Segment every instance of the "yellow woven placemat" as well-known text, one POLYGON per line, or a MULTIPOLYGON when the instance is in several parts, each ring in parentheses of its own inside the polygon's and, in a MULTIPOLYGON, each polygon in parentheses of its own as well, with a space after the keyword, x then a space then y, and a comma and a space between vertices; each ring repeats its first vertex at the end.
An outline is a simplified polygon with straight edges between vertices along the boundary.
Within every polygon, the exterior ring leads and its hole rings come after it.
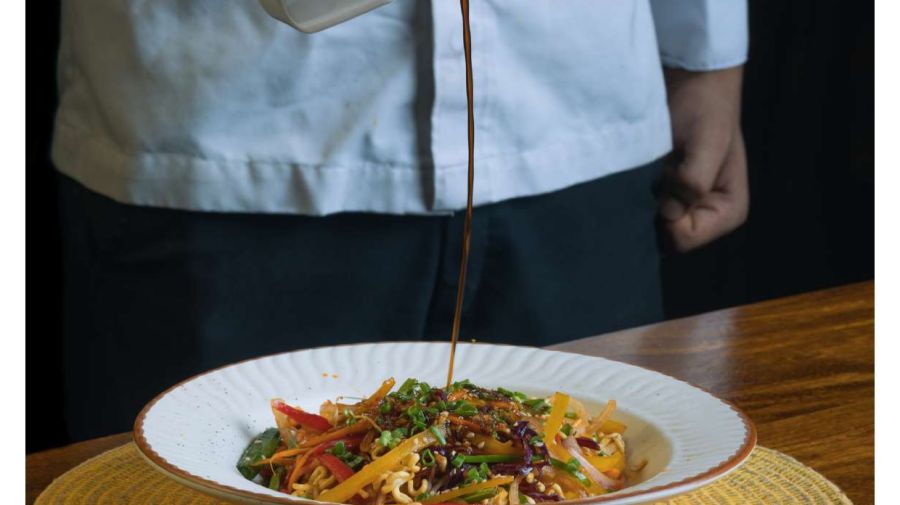
MULTIPOLYGON (((38 497, 36 505, 62 504, 71 505, 128 504, 181 504, 204 505, 225 503, 177 483, 154 469, 142 459, 133 442, 106 452, 81 464, 58 478, 38 497)), ((832 483, 816 472, 790 457, 770 449, 757 447, 747 463, 731 474, 711 485, 687 495, 679 497, 659 505, 716 505, 739 504, 745 505, 822 504, 851 504, 850 500, 832 483)))

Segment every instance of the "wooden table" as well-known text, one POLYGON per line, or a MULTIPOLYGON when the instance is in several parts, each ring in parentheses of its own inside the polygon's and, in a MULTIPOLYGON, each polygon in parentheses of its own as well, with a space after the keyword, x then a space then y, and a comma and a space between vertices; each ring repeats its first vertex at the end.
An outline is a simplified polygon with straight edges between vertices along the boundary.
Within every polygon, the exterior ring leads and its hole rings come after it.
MULTIPOLYGON (((857 505, 874 503, 874 328, 873 283, 867 282, 724 310, 556 345, 556 349, 606 357, 650 368, 684 379, 742 407, 757 424, 760 444, 787 453, 825 475, 843 489, 857 505)), ((26 481, 28 504, 57 476, 86 459, 130 440, 130 434, 119 434, 27 456, 26 481)))

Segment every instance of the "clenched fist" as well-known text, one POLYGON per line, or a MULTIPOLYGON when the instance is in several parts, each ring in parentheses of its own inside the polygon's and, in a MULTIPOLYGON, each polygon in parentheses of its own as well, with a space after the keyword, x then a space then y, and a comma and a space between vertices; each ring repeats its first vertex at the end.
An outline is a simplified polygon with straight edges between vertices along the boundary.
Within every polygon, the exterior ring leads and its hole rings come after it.
POLYGON ((749 196, 746 155, 740 122, 742 66, 718 71, 699 72, 666 69, 666 86, 672 124, 674 149, 665 166, 661 188, 660 212, 668 235, 675 250, 685 252, 704 245, 732 231, 745 222, 749 209, 749 196))

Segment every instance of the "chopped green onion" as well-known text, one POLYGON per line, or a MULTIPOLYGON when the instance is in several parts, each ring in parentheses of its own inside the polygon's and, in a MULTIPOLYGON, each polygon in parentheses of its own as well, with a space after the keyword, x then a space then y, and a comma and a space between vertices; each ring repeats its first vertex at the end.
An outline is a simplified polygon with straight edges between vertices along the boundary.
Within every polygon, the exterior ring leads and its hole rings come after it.
POLYGON ((465 456, 461 454, 457 454, 451 461, 451 465, 456 468, 460 468, 465 461, 465 456))
POLYGON ((466 485, 487 480, 490 472, 489 468, 487 463, 482 463, 477 467, 473 467, 469 469, 466 473, 466 477, 462 485, 466 485))
POLYGON ((577 419, 578 415, 577 413, 573 412, 566 412, 564 415, 565 418, 572 419, 577 419))
POLYGON ((405 414, 411 421, 411 433, 415 433, 423 430, 427 427, 425 413, 421 407, 413 405, 406 410, 405 414))
POLYGON ((560 429, 560 431, 568 437, 571 434, 573 427, 567 423, 565 423, 560 429))
POLYGON ((409 394, 418 383, 417 380, 412 378, 408 378, 400 387, 397 392, 403 395, 409 394))
MULTIPOLYGON (((421 454, 421 461, 424 467, 429 467, 434 465, 436 461, 433 454, 430 449, 426 448, 421 454)), ((415 500, 418 501, 420 500, 415 500)))
POLYGON ((501 387, 498 387, 497 391, 515 401, 520 403, 529 398, 524 393, 511 391, 501 387))
POLYGON ((390 448, 394 448, 400 441, 403 437, 403 431, 398 428, 392 432, 386 430, 381 432, 381 434, 377 440, 379 444, 385 447, 390 448))
POLYGON ((344 458, 341 458, 350 468, 354 470, 364 463, 364 459, 358 455, 347 454, 344 458))
POLYGON ((389 402, 384 400, 383 399, 379 407, 379 412, 382 414, 387 414, 387 413, 391 412, 392 408, 389 402))
POLYGON ((453 410, 454 413, 463 417, 469 417, 473 416, 479 412, 476 407, 468 403, 463 401, 460 405, 453 410))
POLYGON ((461 389, 471 389, 477 387, 472 383, 467 379, 466 379, 462 381, 454 382, 450 387, 450 391, 453 392, 457 391, 461 389))
POLYGON ((539 398, 535 399, 527 400, 523 401, 523 405, 534 411, 539 414, 547 413, 551 408, 550 404, 544 399, 539 398))
POLYGON ((446 444, 446 440, 442 433, 438 430, 436 426, 432 426, 431 425, 430 430, 432 433, 437 439, 439 443, 439 445, 444 445, 446 444))
POLYGON ((580 464, 577 460, 573 458, 568 461, 570 462, 564 462, 558 459, 551 457, 550 460, 551 465, 559 469, 564 470, 571 473, 580 470, 580 464))
POLYGON ((551 457, 550 459, 551 465, 565 471, 577 479, 583 484, 588 487, 592 485, 590 480, 580 471, 581 467, 580 463, 574 457, 567 462, 562 462, 562 461, 551 457))
POLYGON ((346 454, 346 449, 345 445, 343 441, 339 441, 331 448, 326 450, 325 452, 329 453, 335 456, 340 457, 346 454))

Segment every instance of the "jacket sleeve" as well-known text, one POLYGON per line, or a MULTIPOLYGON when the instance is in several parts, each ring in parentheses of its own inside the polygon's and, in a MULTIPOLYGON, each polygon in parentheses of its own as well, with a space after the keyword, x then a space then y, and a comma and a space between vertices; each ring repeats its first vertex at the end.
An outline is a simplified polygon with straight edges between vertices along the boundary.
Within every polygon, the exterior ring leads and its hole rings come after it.
POLYGON ((652 9, 661 59, 665 66, 697 71, 722 69, 739 65, 746 61, 748 49, 747 0, 650 0, 652 9))

